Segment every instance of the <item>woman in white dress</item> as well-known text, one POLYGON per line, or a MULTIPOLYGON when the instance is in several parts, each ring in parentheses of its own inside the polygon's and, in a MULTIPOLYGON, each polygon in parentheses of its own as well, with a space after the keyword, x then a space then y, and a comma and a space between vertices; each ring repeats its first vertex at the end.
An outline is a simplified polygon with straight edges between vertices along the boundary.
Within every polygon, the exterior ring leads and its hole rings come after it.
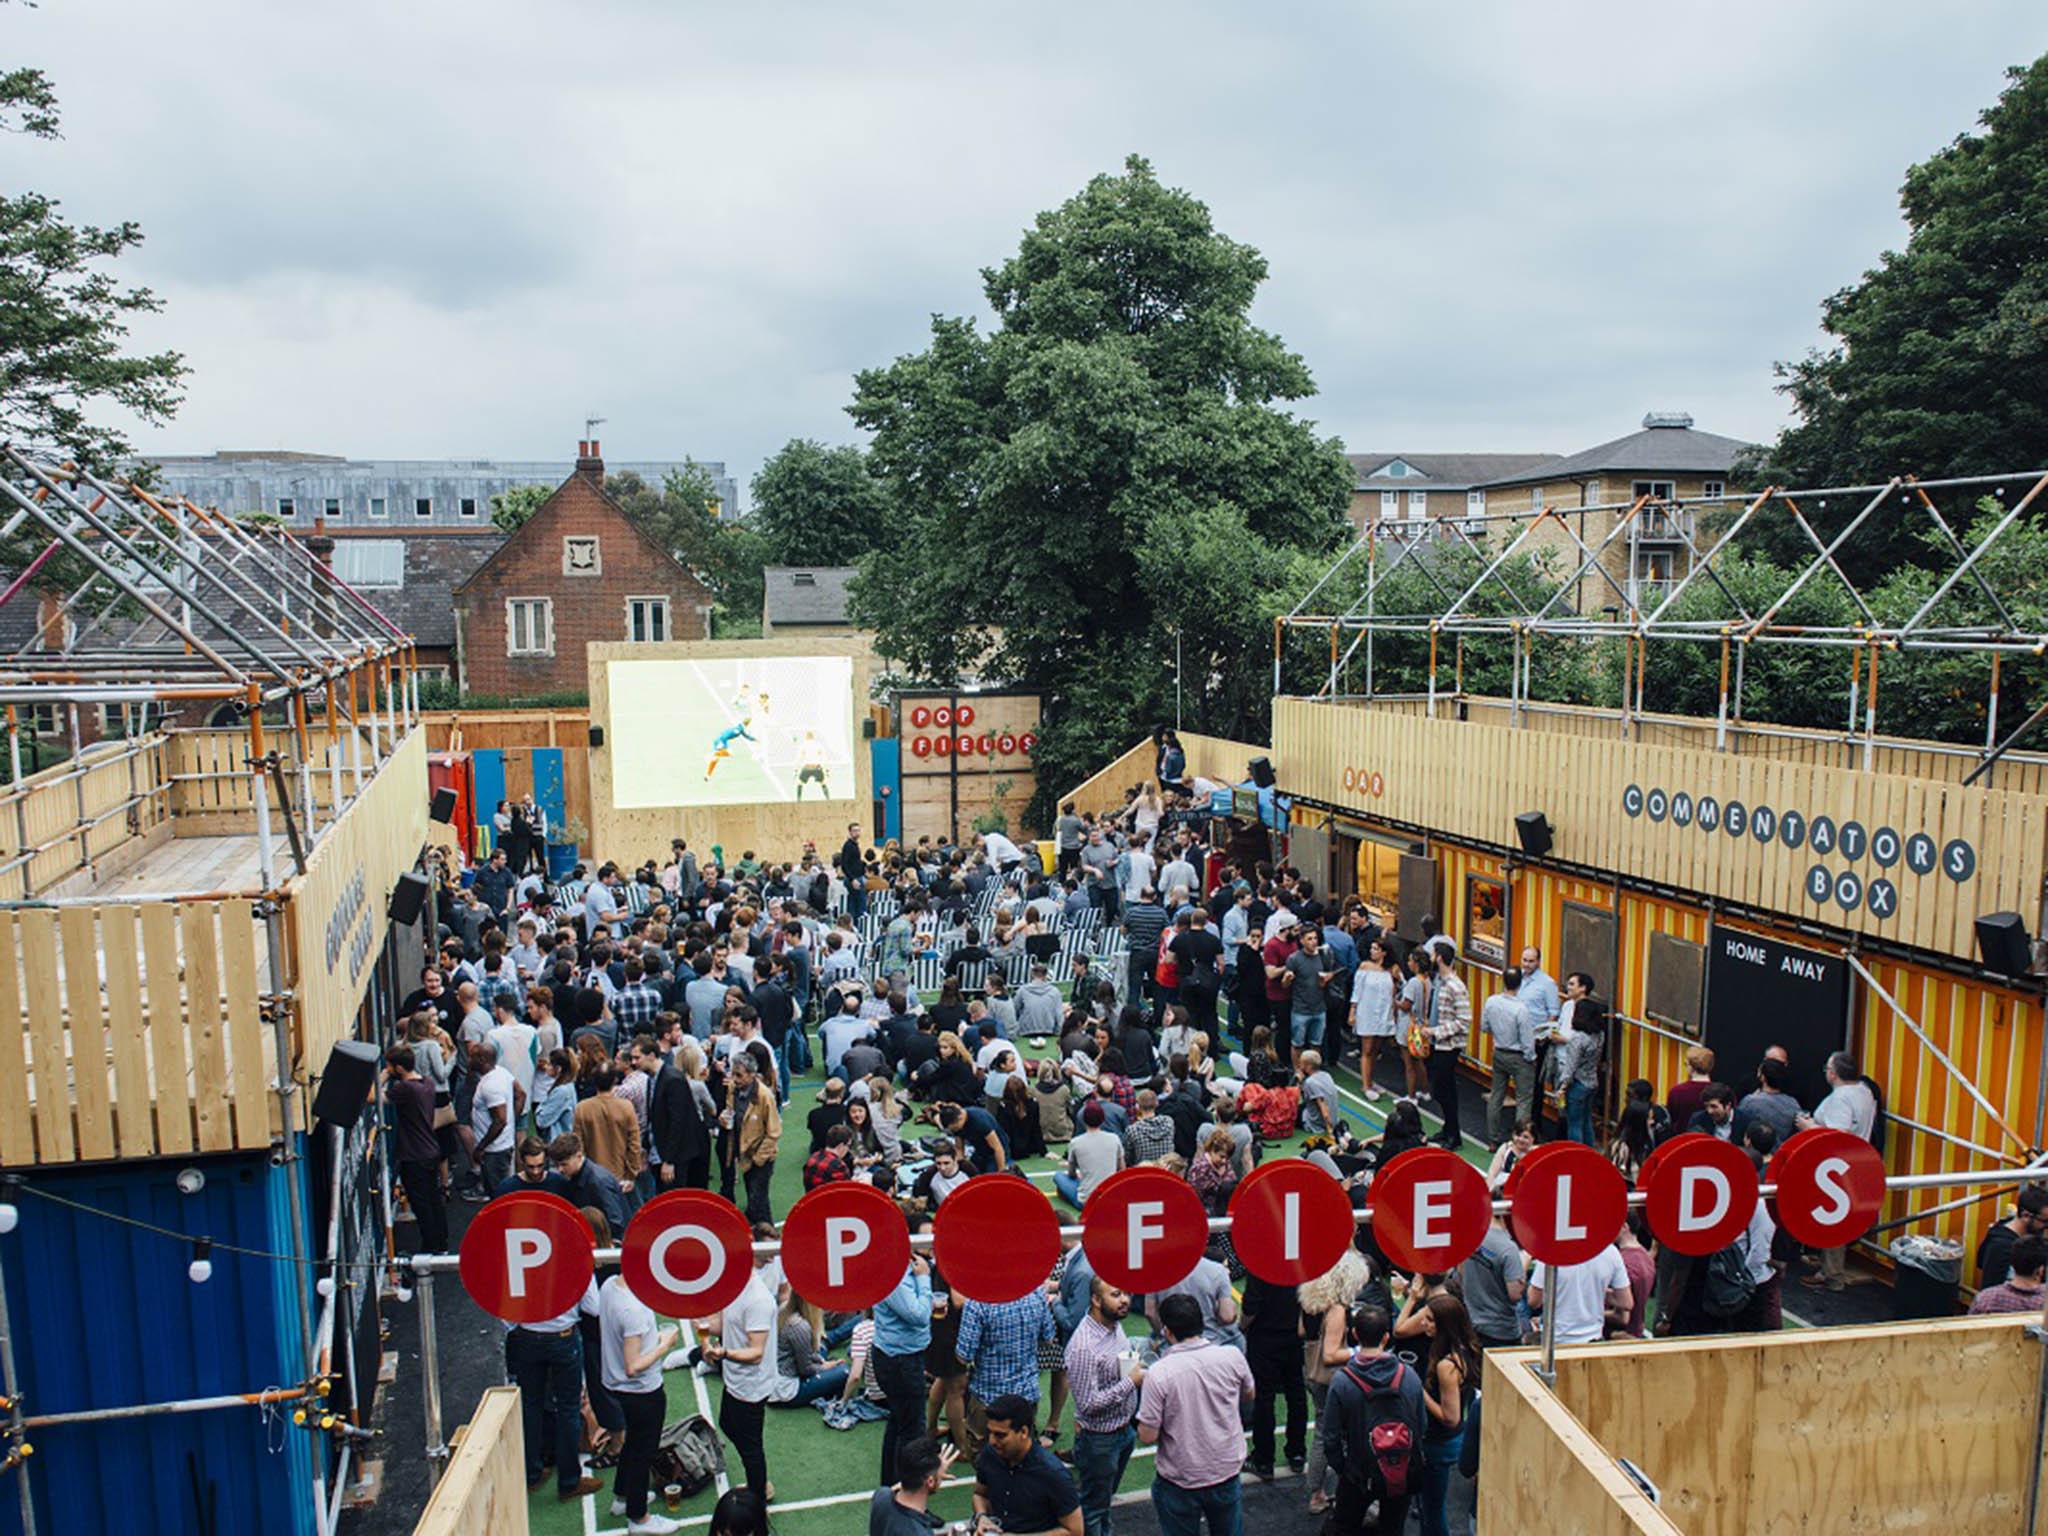
POLYGON ((1365 961, 1358 967, 1353 980, 1352 1027, 1359 1040, 1361 1077, 1367 1100, 1377 1101, 1385 1096, 1377 1086, 1374 1074, 1377 1053, 1382 1043, 1396 1039, 1397 1031, 1394 1008, 1395 986, 1389 942, 1384 936, 1371 940, 1365 961))

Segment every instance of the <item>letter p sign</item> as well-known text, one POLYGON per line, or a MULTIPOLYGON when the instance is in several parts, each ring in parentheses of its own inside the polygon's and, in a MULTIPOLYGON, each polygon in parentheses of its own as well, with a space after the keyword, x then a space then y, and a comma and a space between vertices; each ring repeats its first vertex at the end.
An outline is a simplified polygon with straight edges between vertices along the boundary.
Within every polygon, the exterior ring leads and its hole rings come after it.
POLYGON ((557 1195, 521 1192, 496 1199, 477 1213, 464 1235, 459 1254, 459 1273, 466 1292, 487 1312, 507 1323, 536 1323, 567 1314, 583 1296, 594 1274, 594 1241, 580 1213, 557 1195))

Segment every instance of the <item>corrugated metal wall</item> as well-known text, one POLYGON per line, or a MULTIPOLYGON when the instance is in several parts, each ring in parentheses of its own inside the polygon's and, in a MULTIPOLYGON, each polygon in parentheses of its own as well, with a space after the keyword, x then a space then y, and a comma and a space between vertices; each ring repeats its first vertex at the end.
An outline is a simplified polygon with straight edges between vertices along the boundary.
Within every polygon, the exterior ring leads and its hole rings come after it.
MULTIPOLYGON (((23 1193, 18 1230, 0 1243, 25 1410, 34 1415, 296 1386, 305 1378, 298 1318, 288 1266, 214 1250, 212 1279, 200 1286, 188 1279, 189 1245, 23 1193)), ((289 1411, 238 1407, 210 1412, 38 1430, 26 1469, 35 1492, 39 1533, 191 1532, 203 1536, 295 1536, 313 1529, 308 1432, 289 1423, 289 1411)), ((98 1210, 265 1252, 289 1252, 288 1188, 299 1165, 274 1170, 267 1155, 239 1155, 37 1174, 32 1185, 98 1210), (182 1166, 202 1169, 206 1187, 195 1196, 180 1195, 173 1182, 182 1166)), ((22 1522, 12 1487, 0 1499, 0 1536, 17 1536, 22 1522)))
MULTIPOLYGON (((2034 1141, 2045 1088, 2039 1066, 2045 1028, 2039 1002, 1990 982, 1894 958, 1860 955, 1880 985, 2000 1111, 2020 1141, 2034 1141)), ((1883 1086, 1890 1118, 1885 1160, 1894 1174, 1982 1169, 2026 1150, 2001 1130, 1875 989, 1851 976, 1850 1042, 1865 1071, 1883 1086)), ((1613 1005, 1630 1021, 1644 1018, 1651 935, 1663 932, 1698 944, 1707 942, 1713 921, 1707 909, 1536 866, 1516 864, 1510 910, 1510 959, 1531 942, 1543 951, 1546 968, 1558 973, 1566 901, 1619 913, 1619 976, 1599 978, 1613 1005)), ((1685 1041, 1632 1023, 1623 1030, 1619 1079, 1646 1078, 1662 1093, 1685 1077, 1685 1041)), ((1435 838, 1429 845, 1442 873, 1444 927, 1462 943, 1466 876, 1502 877, 1503 854, 1435 838)), ((1913 1228, 1962 1238, 1971 1254, 1984 1231, 2011 1203, 2002 1193, 1913 1228)), ((1889 1221, 1955 1198, 1959 1192, 1923 1191, 1888 1197, 1882 1219, 1889 1221)), ((1724 919, 1724 925, 1840 954, 1843 947, 1793 930, 1724 919)), ((1499 986, 1499 974, 1468 962, 1461 969, 1472 995, 1474 1016, 1499 986)), ((1722 1062, 1717 1074, 1744 1093, 1752 1086, 1754 1063, 1722 1062)), ((1491 1061, 1491 1041, 1475 1032, 1471 1053, 1484 1065, 1491 1061)))

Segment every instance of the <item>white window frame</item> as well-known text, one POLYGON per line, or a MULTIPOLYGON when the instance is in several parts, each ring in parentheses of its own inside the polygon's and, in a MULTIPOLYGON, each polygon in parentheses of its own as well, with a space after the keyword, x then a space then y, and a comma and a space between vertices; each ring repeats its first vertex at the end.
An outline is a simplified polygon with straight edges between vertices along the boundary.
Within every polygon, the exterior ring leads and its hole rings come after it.
POLYGON ((336 540, 336 556, 334 560, 337 575, 352 586, 367 591, 394 591, 404 589, 405 545, 401 538, 359 539, 336 540), (388 558, 394 549, 396 553, 395 568, 396 581, 375 580, 375 574, 353 560, 349 562, 351 569, 345 572, 339 568, 346 562, 339 558, 342 550, 359 552, 372 547, 377 548, 382 556, 388 558))
POLYGON ((372 496, 367 498, 367 515, 369 519, 379 521, 389 521, 389 499, 383 496, 372 496))
POLYGON ((323 517, 339 521, 342 515, 342 500, 337 497, 325 497, 323 501, 323 517))
POLYGON ((416 520, 431 520, 433 516, 433 500, 431 496, 413 498, 414 504, 414 513, 416 520))
POLYGON ((1399 501, 1399 492, 1383 489, 1380 493, 1380 512, 1382 521, 1390 522, 1394 520, 1398 511, 1399 501))
POLYGON ((670 598, 664 594, 627 596, 625 603, 625 638, 630 643, 660 643, 672 638, 670 598), (635 633, 635 608, 646 604, 651 614, 659 615, 658 633, 642 636, 635 633))
POLYGON ((1647 494, 1652 500, 1671 503, 1676 500, 1675 482, 1665 480, 1638 480, 1632 482, 1631 501, 1639 499, 1647 494))
POLYGON ((562 574, 569 577, 600 577, 603 572, 601 539, 595 535, 563 535, 562 574), (590 544, 594 560, 588 568, 573 567, 570 558, 571 546, 585 543, 590 544))
POLYGON ((1604 481, 1596 478, 1587 482, 1584 495, 1584 506, 1601 506, 1604 502, 1604 481))
POLYGON ((1543 485, 1536 485, 1531 487, 1531 510, 1540 511, 1546 504, 1543 485))
POLYGON ((1702 498, 1708 500, 1720 500, 1725 498, 1725 482, 1720 480, 1705 480, 1702 485, 1702 498))
POLYGON ((1484 519, 1486 508, 1485 491, 1476 489, 1467 491, 1465 530, 1468 534, 1478 535, 1484 533, 1486 526, 1484 519))
POLYGON ((478 499, 473 497, 466 497, 458 499, 458 515, 464 518, 473 520, 479 516, 480 503, 478 499))
POLYGON ((552 657, 555 653, 555 636, 552 613, 553 598, 549 596, 506 597, 506 654, 510 657, 552 657), (518 632, 517 609, 529 606, 535 611, 529 617, 529 643, 522 647, 517 644, 518 632), (533 633, 532 618, 538 618, 542 634, 533 633))
POLYGON ((280 518, 288 520, 296 519, 296 498, 291 496, 283 496, 276 499, 277 514, 280 518))

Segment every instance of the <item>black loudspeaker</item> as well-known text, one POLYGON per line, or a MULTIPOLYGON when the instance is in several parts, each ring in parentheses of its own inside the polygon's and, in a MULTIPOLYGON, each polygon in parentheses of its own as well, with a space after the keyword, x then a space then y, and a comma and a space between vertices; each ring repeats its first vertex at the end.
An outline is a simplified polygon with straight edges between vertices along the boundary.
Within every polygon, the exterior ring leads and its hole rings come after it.
POLYGON ((456 789, 445 787, 434 789, 430 811, 431 821, 444 824, 451 823, 457 806, 458 796, 456 789))
POLYGON ((377 1047, 367 1042, 341 1041, 333 1047, 315 1095, 312 1110, 316 1119, 346 1129, 352 1128, 361 1114, 373 1090, 379 1059, 377 1047))
POLYGON ((876 732, 876 723, 872 715, 863 718, 861 733, 863 738, 871 740, 875 738, 876 732))
POLYGON ((2008 911, 1978 916, 1975 920, 1976 941, 1986 968, 1996 974, 2012 977, 2026 974, 2031 967, 2031 943, 2020 914, 2008 911))
POLYGON ((416 872, 406 872, 400 876, 390 896, 387 910, 390 921, 402 925, 410 925, 419 921, 430 887, 427 878, 416 872))
POLYGON ((1523 852, 1531 857, 1546 854, 1552 848, 1552 830, 1545 815, 1538 810, 1518 814, 1515 819, 1517 833, 1523 852))
POLYGON ((603 726, 591 725, 588 731, 588 745, 595 748, 604 746, 605 734, 603 726))
POLYGON ((1276 776, 1268 757, 1261 756, 1252 759, 1249 765, 1249 771, 1257 788, 1265 789, 1273 787, 1276 781, 1276 776))

